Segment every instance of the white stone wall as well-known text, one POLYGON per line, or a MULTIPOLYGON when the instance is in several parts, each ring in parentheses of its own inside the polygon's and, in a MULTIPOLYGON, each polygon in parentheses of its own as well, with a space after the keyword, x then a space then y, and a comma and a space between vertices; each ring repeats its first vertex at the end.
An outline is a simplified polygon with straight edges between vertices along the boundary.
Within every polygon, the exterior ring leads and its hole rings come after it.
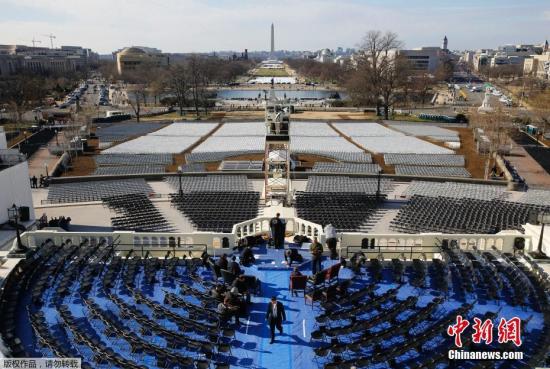
POLYGON ((28 206, 30 209, 30 219, 34 221, 35 215, 32 200, 32 195, 30 185, 28 165, 26 161, 0 171, 0 224, 8 221, 8 214, 7 209, 14 204, 17 206, 28 206))

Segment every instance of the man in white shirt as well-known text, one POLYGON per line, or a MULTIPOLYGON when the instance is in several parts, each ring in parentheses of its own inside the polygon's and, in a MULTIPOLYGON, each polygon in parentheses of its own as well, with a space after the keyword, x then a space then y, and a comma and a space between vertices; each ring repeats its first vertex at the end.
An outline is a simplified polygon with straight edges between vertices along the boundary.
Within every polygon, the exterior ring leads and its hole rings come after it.
POLYGON ((325 228, 325 232, 326 242, 327 246, 330 251, 330 258, 334 260, 338 258, 338 255, 336 250, 337 242, 337 236, 335 228, 330 224, 328 224, 325 228))

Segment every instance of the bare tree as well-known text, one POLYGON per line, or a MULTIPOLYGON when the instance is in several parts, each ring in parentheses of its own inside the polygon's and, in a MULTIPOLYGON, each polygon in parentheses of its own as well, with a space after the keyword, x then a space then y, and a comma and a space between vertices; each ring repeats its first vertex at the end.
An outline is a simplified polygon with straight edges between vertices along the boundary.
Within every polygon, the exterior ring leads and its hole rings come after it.
POLYGON ((422 107, 426 102, 426 100, 430 94, 430 91, 435 81, 428 73, 422 72, 414 75, 410 78, 412 90, 418 99, 422 107))
POLYGON ((22 73, 17 75, 9 77, 0 81, 0 101, 8 105, 15 113, 17 122, 20 123, 23 121, 23 114, 28 110, 37 104, 39 104, 46 94, 44 78, 38 76, 22 73))
POLYGON ((189 59, 188 66, 189 86, 195 111, 197 118, 200 116, 200 108, 204 106, 205 113, 207 113, 207 109, 206 88, 208 84, 208 76, 206 64, 200 56, 196 55, 192 55, 189 59))
POLYGON ((174 94, 177 105, 180 111, 180 115, 183 116, 184 108, 188 106, 188 101, 187 97, 190 89, 190 85, 187 70, 186 64, 182 63, 172 67, 169 73, 168 82, 169 87, 170 91, 174 94))
POLYGON ((144 64, 133 70, 125 71, 122 77, 128 84, 126 88, 127 98, 126 102, 130 105, 135 115, 138 122, 140 121, 143 106, 147 104, 148 89, 154 74, 150 72, 155 68, 151 65, 144 64))
MULTIPOLYGON (((485 151, 487 154, 485 162, 485 169, 484 178, 488 180, 490 171, 491 163, 496 155, 500 153, 504 148, 504 147, 511 144, 510 133, 512 128, 512 124, 501 108, 499 108, 491 113, 473 113, 470 117, 470 125, 473 129, 478 128, 482 129, 486 140, 485 144, 486 146, 485 151)), ((479 137, 477 137, 478 143, 478 150, 479 152, 479 147, 482 143, 479 137)))
POLYGON ((377 30, 370 30, 364 37, 359 45, 360 51, 357 66, 357 73, 352 74, 352 78, 357 78, 358 74, 363 76, 359 79, 364 82, 362 85, 355 84, 354 94, 359 94, 360 100, 369 101, 375 104, 378 112, 380 107, 384 107, 384 115, 385 119, 389 119, 389 110, 396 100, 396 92, 400 87, 400 83, 404 80, 406 70, 405 63, 398 57, 397 50, 402 46, 402 42, 398 40, 397 34, 390 32, 383 33, 377 30))
POLYGON ((453 75, 455 69, 455 65, 452 59, 448 58, 445 58, 435 71, 435 78, 439 81, 450 81, 453 75))

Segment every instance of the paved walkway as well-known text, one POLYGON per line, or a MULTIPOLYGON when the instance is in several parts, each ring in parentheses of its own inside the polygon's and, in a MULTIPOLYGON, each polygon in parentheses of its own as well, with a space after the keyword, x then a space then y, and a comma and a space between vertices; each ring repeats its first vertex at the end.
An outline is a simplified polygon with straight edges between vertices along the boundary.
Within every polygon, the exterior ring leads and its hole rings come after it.
POLYGON ((530 156, 524 148, 520 146, 514 146, 512 152, 512 156, 505 156, 514 166, 518 172, 525 180, 530 187, 543 187, 550 188, 550 176, 538 162, 530 156))

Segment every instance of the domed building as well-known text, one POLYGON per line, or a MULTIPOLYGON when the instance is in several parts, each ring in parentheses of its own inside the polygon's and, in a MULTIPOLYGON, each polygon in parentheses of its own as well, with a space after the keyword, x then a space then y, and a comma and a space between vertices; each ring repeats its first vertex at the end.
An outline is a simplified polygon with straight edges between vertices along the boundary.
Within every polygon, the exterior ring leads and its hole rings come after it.
POLYGON ((169 56, 154 48, 131 46, 133 47, 127 47, 116 53, 117 70, 119 74, 136 69, 141 65, 149 65, 152 67, 160 67, 169 65, 169 56))

